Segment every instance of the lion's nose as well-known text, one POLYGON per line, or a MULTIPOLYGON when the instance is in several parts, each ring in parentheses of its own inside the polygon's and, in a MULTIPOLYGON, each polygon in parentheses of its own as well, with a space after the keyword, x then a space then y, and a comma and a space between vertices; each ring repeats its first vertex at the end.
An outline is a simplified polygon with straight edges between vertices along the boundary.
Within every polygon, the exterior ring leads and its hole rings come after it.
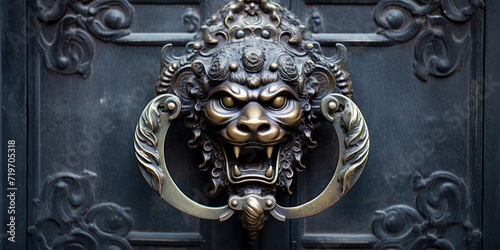
POLYGON ((264 121, 259 121, 257 122, 239 122, 237 126, 237 129, 245 133, 252 133, 265 132, 270 129, 270 125, 265 123, 264 121))
POLYGON ((262 107, 258 103, 252 102, 244 107, 242 111, 240 116, 236 122, 236 130, 241 134, 250 135, 251 138, 261 141, 261 142, 272 141, 279 137, 280 131, 279 127, 273 122, 270 121, 262 107))

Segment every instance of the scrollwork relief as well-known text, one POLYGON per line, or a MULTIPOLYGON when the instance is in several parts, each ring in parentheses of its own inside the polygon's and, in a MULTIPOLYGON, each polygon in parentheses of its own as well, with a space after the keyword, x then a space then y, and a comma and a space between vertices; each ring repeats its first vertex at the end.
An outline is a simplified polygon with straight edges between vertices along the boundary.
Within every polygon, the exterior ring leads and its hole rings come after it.
POLYGON ((374 12, 374 19, 379 28, 378 33, 399 42, 406 42, 416 37, 417 39, 414 51, 415 55, 414 72, 418 78, 426 82, 429 74, 438 77, 445 77, 450 75, 459 70, 462 61, 469 51, 470 43, 470 32, 468 31, 461 38, 454 35, 457 26, 465 23, 471 19, 478 9, 484 8, 485 4, 482 0, 469 0, 464 3, 460 3, 454 0, 434 0, 430 1, 414 0, 407 1, 401 0, 383 0, 378 3, 374 12))
POLYGON ((310 13, 310 15, 307 21, 307 26, 311 33, 320 33, 323 20, 322 16, 316 8, 313 8, 310 13))
POLYGON ((382 210, 376 211, 376 215, 372 225, 375 236, 380 240, 375 246, 375 249, 477 249, 481 236, 481 232, 472 225, 468 218, 470 203, 467 189, 463 181, 456 176, 448 172, 442 171, 438 171, 431 174, 428 178, 424 178, 418 175, 414 177, 414 189, 417 193, 416 202, 416 209, 409 206, 400 204, 391 206, 382 210), (466 237, 462 242, 454 242, 447 238, 447 233, 452 227, 461 229, 466 237))
POLYGON ((199 29, 200 25, 200 17, 194 8, 186 8, 185 12, 184 10, 183 19, 184 26, 186 29, 186 31, 190 33, 195 32, 199 29))
POLYGON ((93 37, 104 42, 109 42, 126 35, 130 34, 130 28, 134 14, 134 9, 130 3, 126 0, 84 1, 77 1, 61 0, 53 2, 38 0, 30 0, 30 4, 40 23, 40 30, 38 36, 38 47, 45 61, 47 68, 62 74, 79 74, 85 78, 91 73, 91 65, 94 54, 95 48, 93 37), (49 32, 45 32, 45 28, 51 28, 53 25, 56 29, 53 39, 49 39, 49 32))
POLYGON ((94 182, 96 174, 86 170, 83 174, 79 175, 66 172, 58 173, 47 178, 45 182, 39 198, 34 200, 35 204, 34 215, 34 225, 29 227, 28 231, 33 240, 36 249, 66 249, 70 248, 87 249, 133 249, 125 237, 130 231, 132 227, 132 218, 129 214, 129 209, 113 203, 106 203, 94 204, 95 187, 94 182))

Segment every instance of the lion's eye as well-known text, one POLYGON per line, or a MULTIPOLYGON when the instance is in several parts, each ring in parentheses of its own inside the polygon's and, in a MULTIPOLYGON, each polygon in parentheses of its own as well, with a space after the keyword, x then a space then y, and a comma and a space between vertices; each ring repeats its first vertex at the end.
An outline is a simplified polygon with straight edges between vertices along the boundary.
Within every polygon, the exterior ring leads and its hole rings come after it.
POLYGON ((272 102, 270 103, 270 107, 274 109, 281 109, 286 105, 287 101, 287 100, 286 96, 279 96, 275 98, 274 98, 272 102))
POLYGON ((223 107, 230 109, 234 108, 236 107, 236 103, 235 102, 231 97, 227 96, 222 96, 220 100, 221 103, 223 107))

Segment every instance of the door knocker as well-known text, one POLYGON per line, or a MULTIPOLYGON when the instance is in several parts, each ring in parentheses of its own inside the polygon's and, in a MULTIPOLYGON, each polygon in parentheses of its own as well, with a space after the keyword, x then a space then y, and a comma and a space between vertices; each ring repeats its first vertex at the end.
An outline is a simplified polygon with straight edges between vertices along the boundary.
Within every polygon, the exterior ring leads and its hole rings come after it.
POLYGON ((135 152, 142 174, 152 188, 168 203, 183 212, 200 218, 223 221, 228 219, 236 212, 241 214, 240 218, 251 239, 255 239, 269 216, 279 220, 302 218, 320 213, 334 204, 348 192, 359 177, 366 163, 369 151, 369 133, 361 112, 350 98, 352 91, 348 73, 345 67, 346 51, 344 45, 337 45, 336 56, 326 57, 303 23, 287 10, 269 0, 238 0, 227 5, 203 24, 193 41, 187 44, 185 54, 179 57, 172 55, 172 45, 166 45, 161 52, 161 71, 157 84, 157 96, 146 106, 138 123, 135 135, 135 152), (200 204, 183 194, 171 177, 165 158, 166 136, 172 121, 180 118, 184 119, 186 126, 193 131, 193 138, 188 142, 190 147, 201 147, 204 161, 199 168, 211 174, 214 195, 224 189, 230 194, 227 206, 211 207, 200 204), (291 194, 290 189, 294 175, 306 168, 301 160, 305 148, 313 148, 317 144, 313 139, 315 124, 329 121, 337 134, 339 158, 331 160, 335 173, 324 191, 315 198, 299 206, 287 207, 276 204, 275 191, 280 188, 291 194))

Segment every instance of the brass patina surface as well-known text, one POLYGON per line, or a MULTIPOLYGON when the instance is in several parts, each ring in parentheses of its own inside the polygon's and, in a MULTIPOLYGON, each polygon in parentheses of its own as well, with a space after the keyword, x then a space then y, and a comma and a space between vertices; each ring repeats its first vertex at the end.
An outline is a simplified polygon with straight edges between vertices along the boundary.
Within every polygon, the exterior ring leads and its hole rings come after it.
POLYGON ((181 211, 197 217, 224 221, 237 211, 251 239, 255 239, 270 215, 279 220, 301 218, 314 215, 330 207, 346 194, 359 177, 366 162, 369 150, 369 136, 367 126, 357 106, 351 101, 352 91, 348 73, 345 67, 346 51, 345 46, 337 45, 337 54, 330 58, 323 55, 318 43, 314 41, 302 22, 291 13, 277 4, 266 0, 239 0, 227 5, 204 23, 195 39, 187 45, 185 54, 177 58, 171 53, 172 45, 165 45, 161 55, 161 73, 157 85, 158 96, 151 101, 145 109, 138 124, 135 137, 135 152, 143 175, 150 185, 166 201, 181 211), (185 196, 171 178, 164 155, 165 138, 172 120, 180 117, 185 118, 185 124, 193 131, 193 138, 189 142, 190 147, 201 147, 204 159, 199 168, 210 173, 213 183, 213 195, 225 189, 230 195, 227 206, 209 207, 200 204, 185 196), (301 161, 305 148, 314 148, 316 143, 313 139, 314 128, 321 122, 330 122, 337 134, 339 156, 337 162, 332 165, 336 172, 326 188, 319 196, 304 204, 294 207, 283 207, 276 203, 276 190, 280 188, 291 194, 290 188, 295 174, 307 168, 301 161))

